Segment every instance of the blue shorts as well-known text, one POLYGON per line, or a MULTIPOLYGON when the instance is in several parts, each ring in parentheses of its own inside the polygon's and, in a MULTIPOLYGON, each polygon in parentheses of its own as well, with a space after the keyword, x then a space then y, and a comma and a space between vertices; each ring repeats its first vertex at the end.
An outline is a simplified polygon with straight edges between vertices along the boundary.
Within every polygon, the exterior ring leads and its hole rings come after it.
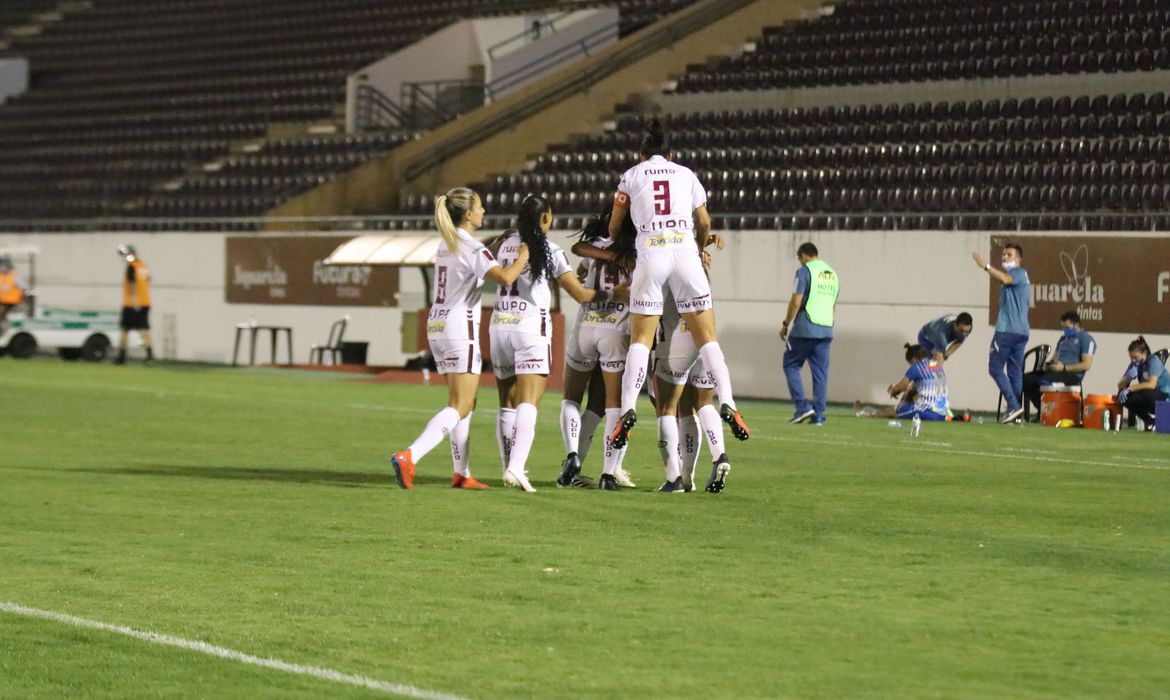
POLYGON ((927 338, 924 334, 920 332, 917 339, 918 344, 925 349, 927 353, 933 354, 935 348, 931 342, 927 338))
POLYGON ((914 403, 903 403, 896 406, 896 417, 902 419, 911 419, 916 416, 925 421, 947 421, 947 416, 931 410, 919 410, 914 403))

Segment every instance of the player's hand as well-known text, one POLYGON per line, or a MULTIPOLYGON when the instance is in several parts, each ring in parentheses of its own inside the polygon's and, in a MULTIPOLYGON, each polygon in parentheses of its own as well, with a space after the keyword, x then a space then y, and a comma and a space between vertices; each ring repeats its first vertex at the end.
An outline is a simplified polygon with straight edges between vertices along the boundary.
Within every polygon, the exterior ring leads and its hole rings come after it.
POLYGON ((779 335, 781 340, 786 342, 788 334, 789 328, 787 325, 782 325, 781 330, 780 328, 779 335))
POLYGON ((977 252, 972 252, 972 258, 980 268, 984 268, 987 266, 987 262, 985 258, 981 253, 977 252))
POLYGON ((1124 404, 1127 400, 1131 391, 1127 388, 1120 391, 1117 396, 1117 400, 1119 404, 1124 404))
POLYGON ((726 242, 723 236, 719 234, 711 234, 708 238, 704 247, 707 248, 714 245, 717 250, 724 250, 726 242))
POLYGON ((527 263, 529 256, 529 252, 528 248, 526 244, 521 244, 518 249, 517 261, 523 263, 527 263))
POLYGON ((703 268, 705 272, 709 272, 711 265, 711 258, 710 253, 706 250, 701 250, 700 253, 701 263, 703 268))

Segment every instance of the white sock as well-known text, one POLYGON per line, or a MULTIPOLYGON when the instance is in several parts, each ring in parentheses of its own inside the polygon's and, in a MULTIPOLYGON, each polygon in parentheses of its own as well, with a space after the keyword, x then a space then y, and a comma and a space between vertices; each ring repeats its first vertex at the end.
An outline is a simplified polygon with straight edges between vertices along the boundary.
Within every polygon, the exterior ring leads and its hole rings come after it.
POLYGON ((713 462, 724 454, 723 429, 723 423, 716 408, 711 405, 705 405, 698 410, 698 419, 702 427, 703 434, 709 447, 713 462))
POLYGON ((516 410, 508 408, 500 408, 497 413, 496 428, 497 439, 501 461, 503 469, 506 469, 509 463, 510 454, 516 419, 516 410))
MULTIPOLYGON (((591 447, 592 440, 597 428, 602 421, 602 417, 590 410, 586 410, 582 415, 581 420, 581 430, 578 445, 578 453, 579 463, 583 465, 591 447)), ((607 441, 610 433, 606 432, 607 441)))
POLYGON ((650 356, 650 348, 638 342, 630 346, 627 356, 626 367, 623 373, 621 407, 623 413, 635 408, 638 396, 646 379, 648 361, 650 356))
MULTIPOLYGON (((607 438, 604 442, 604 450, 603 473, 613 475, 616 471, 619 453, 620 451, 614 450, 607 438)), ((614 431, 620 418, 622 412, 620 408, 607 408, 605 419, 605 433, 608 437, 614 431)))
POLYGON ((518 474, 524 473, 526 463, 534 441, 536 425, 537 409, 535 405, 528 403, 522 403, 515 409, 515 436, 508 462, 508 470, 518 474))
POLYGON ((720 402, 728 405, 733 409, 737 408, 733 395, 729 371, 719 343, 715 341, 711 341, 699 349, 699 354, 706 368, 712 375, 716 384, 716 389, 720 402))
POLYGON ((679 436, 678 419, 674 416, 663 416, 658 418, 659 445, 665 467, 667 481, 673 481, 680 477, 680 468, 678 448, 679 436))
POLYGON ((699 429, 698 421, 693 413, 679 418, 679 448, 681 463, 680 467, 683 473, 693 474, 702 446, 702 434, 699 429))
POLYGON ((580 434, 582 418, 579 403, 567 400, 562 400, 560 414, 560 422, 561 432, 566 454, 578 452, 580 434))
POLYGON ((428 453, 452 432, 460 420, 458 413, 454 408, 446 407, 435 415, 428 423, 421 434, 410 446, 411 458, 416 464, 428 453))
POLYGON ((466 417, 459 421, 454 429, 450 434, 450 443, 454 473, 467 477, 471 475, 468 468, 470 428, 472 413, 469 413, 466 417))

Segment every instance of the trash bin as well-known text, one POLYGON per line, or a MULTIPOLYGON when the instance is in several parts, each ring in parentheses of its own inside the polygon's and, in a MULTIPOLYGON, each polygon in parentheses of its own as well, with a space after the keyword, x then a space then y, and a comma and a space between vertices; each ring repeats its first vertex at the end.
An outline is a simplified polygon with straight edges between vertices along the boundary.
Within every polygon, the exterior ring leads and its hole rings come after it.
POLYGON ((343 341, 340 345, 341 364, 364 365, 367 363, 368 348, 369 343, 358 341, 343 341))

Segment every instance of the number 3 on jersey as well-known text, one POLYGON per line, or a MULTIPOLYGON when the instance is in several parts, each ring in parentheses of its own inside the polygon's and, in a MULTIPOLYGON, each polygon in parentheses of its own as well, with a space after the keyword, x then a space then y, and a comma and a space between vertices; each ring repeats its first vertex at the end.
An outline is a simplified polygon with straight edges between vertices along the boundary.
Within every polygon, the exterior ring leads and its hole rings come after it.
POLYGON ((657 180, 652 182, 654 193, 654 211, 655 215, 669 215, 671 212, 670 195, 670 182, 667 180, 657 180))

